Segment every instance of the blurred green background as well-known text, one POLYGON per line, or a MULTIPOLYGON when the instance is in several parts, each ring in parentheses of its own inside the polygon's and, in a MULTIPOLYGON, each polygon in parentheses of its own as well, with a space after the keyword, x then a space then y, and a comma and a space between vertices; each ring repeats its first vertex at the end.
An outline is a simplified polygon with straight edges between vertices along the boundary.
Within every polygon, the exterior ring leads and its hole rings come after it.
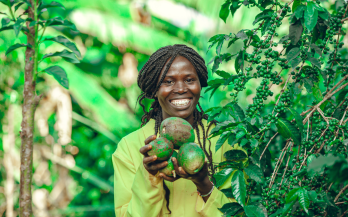
MULTIPOLYGON (((153 52, 163 46, 175 44, 185 44, 193 48, 201 54, 208 64, 214 57, 215 51, 207 51, 209 37, 222 33, 235 33, 244 28, 252 28, 253 16, 249 15, 255 10, 242 7, 233 17, 228 17, 226 25, 218 16, 223 0, 146 0, 140 1, 122 0, 56 0, 64 5, 67 9, 53 8, 43 13, 44 18, 57 16, 71 20, 80 32, 61 27, 46 30, 46 37, 64 35, 74 41, 82 54, 81 63, 73 65, 56 58, 46 59, 38 66, 42 69, 53 64, 62 66, 67 72, 71 89, 66 90, 59 86, 53 78, 46 74, 40 75, 36 92, 44 94, 37 111, 35 118, 33 194, 34 212, 35 216, 114 216, 113 197, 119 193, 113 191, 113 170, 111 157, 121 138, 140 127, 140 119, 143 114, 141 107, 135 104, 140 91, 136 83, 138 73, 153 52)), ((21 108, 24 79, 24 49, 18 49, 5 57, 5 52, 13 43, 26 43, 26 37, 21 32, 17 39, 12 31, 2 31, 0 37, 0 216, 6 216, 6 207, 12 207, 13 215, 17 217, 19 188, 20 142, 19 134, 21 119, 21 108)), ((207 92, 200 101, 204 110, 212 106, 224 105, 228 102, 229 92, 220 88, 210 100, 207 92)), ((58 45, 46 42, 39 47, 42 54, 64 49, 58 45)), ((241 95, 240 105, 244 106, 252 100, 253 94, 250 89, 241 95)), ((221 68, 231 73, 234 72, 234 63, 222 64, 221 68)), ((238 44, 228 49, 223 47, 223 52, 235 53, 242 46, 238 44)), ((280 37, 287 34, 287 27, 279 31, 280 37)), ((0 12, 8 12, 7 8, 1 5, 0 12)), ((212 65, 208 65, 210 75, 209 79, 213 79, 211 72, 212 65)), ((148 99, 145 104, 149 106, 152 101, 148 99)), ((16 14, 24 13, 21 7, 16 14)), ((249 86, 256 85, 249 82, 249 86)))

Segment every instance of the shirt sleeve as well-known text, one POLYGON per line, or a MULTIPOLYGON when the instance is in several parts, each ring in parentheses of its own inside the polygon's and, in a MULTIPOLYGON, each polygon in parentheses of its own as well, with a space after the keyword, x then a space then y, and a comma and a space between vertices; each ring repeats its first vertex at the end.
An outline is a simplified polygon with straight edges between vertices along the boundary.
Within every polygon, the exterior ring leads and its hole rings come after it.
POLYGON ((159 216, 161 212, 164 200, 163 183, 163 179, 152 175, 145 169, 142 163, 137 169, 130 157, 126 142, 123 138, 118 145, 118 147, 112 158, 114 169, 114 192, 115 212, 117 217, 128 217, 159 216))
MULTIPOLYGON (((233 175, 235 171, 233 171, 224 183, 219 189, 215 188, 214 189, 211 194, 207 201, 205 203, 202 197, 198 195, 198 197, 196 205, 196 211, 203 217, 217 216, 221 216, 222 214, 220 210, 217 208, 221 208, 224 204, 234 202, 238 202, 233 198, 229 198, 221 191, 219 190, 223 189, 226 189, 230 187, 231 187, 231 180, 233 175)), ((233 147, 232 147, 226 142, 225 142, 222 148, 223 149, 222 154, 224 154, 227 150, 236 149, 243 150, 245 153, 245 150, 239 147, 237 144, 233 147)), ((222 162, 223 161, 227 160, 223 157, 222 158, 222 162)))

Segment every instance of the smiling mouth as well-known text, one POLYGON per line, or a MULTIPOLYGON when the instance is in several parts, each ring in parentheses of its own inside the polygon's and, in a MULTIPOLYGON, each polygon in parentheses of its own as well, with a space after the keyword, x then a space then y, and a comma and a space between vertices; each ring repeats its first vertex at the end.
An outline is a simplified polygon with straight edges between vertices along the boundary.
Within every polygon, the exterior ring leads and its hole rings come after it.
POLYGON ((178 99, 176 100, 170 100, 170 103, 175 106, 178 107, 183 107, 188 105, 193 100, 191 99, 178 99))

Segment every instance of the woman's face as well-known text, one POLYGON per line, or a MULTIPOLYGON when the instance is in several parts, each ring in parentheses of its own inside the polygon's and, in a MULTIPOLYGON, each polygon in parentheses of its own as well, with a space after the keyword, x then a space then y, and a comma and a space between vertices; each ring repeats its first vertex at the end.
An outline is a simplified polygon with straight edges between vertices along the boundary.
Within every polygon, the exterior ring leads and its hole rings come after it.
MULTIPOLYGON (((163 120, 169 117, 179 117, 184 119, 193 125, 193 113, 200 97, 201 87, 197 72, 194 67, 189 60, 181 56, 177 56, 174 60, 169 69, 161 85, 156 93, 159 103, 162 108, 163 120)), ((164 66, 158 79, 162 77, 165 68, 164 66)))

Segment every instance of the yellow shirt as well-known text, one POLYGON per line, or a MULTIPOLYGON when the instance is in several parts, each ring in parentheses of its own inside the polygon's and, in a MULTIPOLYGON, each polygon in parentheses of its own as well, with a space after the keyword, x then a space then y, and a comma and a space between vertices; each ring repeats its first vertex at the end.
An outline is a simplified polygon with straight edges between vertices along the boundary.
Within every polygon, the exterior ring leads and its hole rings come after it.
MULTIPOLYGON (((167 216, 176 217, 209 217, 222 216, 222 213, 217 209, 222 207, 225 203, 236 202, 233 198, 228 198, 219 190, 215 187, 206 203, 198 194, 196 187, 192 181, 185 179, 179 179, 174 182, 164 181, 170 191, 169 207, 171 211, 171 215, 166 207, 165 192, 163 188, 163 179, 149 174, 142 164, 143 156, 138 150, 143 146, 146 138, 154 134, 155 120, 151 119, 145 126, 126 136, 120 141, 117 148, 112 157, 115 174, 114 187, 114 192, 115 212, 117 217, 163 217, 167 216)), ((232 148, 226 143, 215 153, 215 145, 219 137, 218 136, 211 139, 211 148, 213 155, 213 162, 218 163, 225 160, 223 153, 232 148)), ((219 189, 229 188, 232 174, 219 189)), ((202 144, 203 135, 201 126, 198 125, 202 144)), ((207 129, 207 120, 202 120, 205 130, 207 129)), ((207 141, 205 146, 209 147, 209 142, 207 141)), ((195 142, 198 144, 198 137, 195 142)), ((209 131, 215 127, 213 125, 209 131)))

